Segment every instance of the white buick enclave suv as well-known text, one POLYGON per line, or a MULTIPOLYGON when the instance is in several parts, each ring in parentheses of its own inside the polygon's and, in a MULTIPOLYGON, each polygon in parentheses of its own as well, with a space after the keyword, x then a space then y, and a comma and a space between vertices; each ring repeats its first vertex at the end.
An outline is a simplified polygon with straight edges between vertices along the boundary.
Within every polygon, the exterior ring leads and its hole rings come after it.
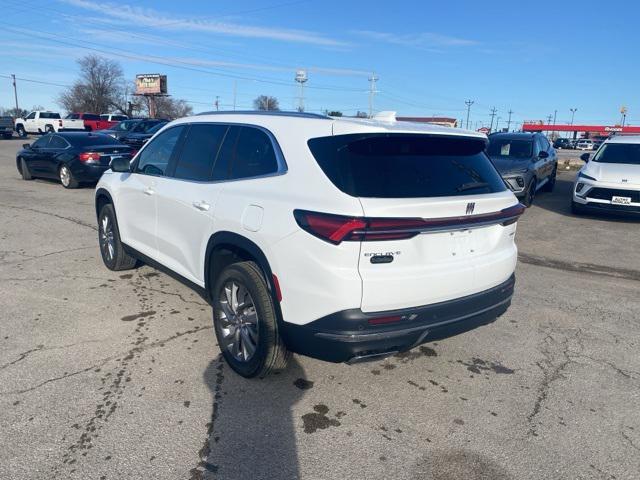
POLYGON ((588 153, 582 154, 581 158, 586 162, 579 172, 574 183, 572 202, 572 212, 578 214, 588 212, 608 212, 620 214, 640 214, 640 136, 618 135, 607 140, 601 145, 591 161, 588 153))
POLYGON ((213 324, 221 351, 233 370, 246 377, 262 376, 284 366, 291 351, 334 362, 350 362, 385 356, 491 322, 508 308, 513 292, 517 252, 514 240, 517 220, 523 209, 484 153, 487 137, 478 133, 431 125, 396 122, 392 115, 380 120, 344 119, 300 113, 219 112, 175 120, 158 132, 131 161, 116 158, 97 186, 95 201, 101 252, 105 265, 112 270, 134 268, 140 261, 170 273, 197 290, 213 306, 213 324))

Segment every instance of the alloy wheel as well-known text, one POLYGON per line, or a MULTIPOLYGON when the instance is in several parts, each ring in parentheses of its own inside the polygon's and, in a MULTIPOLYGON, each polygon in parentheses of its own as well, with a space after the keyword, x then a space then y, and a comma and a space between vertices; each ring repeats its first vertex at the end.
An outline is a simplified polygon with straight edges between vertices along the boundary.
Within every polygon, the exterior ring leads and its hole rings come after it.
POLYGON ((71 174, 67 166, 63 165, 60 169, 60 179, 63 186, 68 187, 70 183, 71 178, 71 174))
POLYGON ((102 252, 104 256, 109 262, 113 261, 115 253, 115 239, 112 224, 110 220, 108 215, 104 215, 102 219, 100 226, 100 247, 102 252))
POLYGON ((234 359, 240 362, 249 362, 256 353, 259 337, 258 317, 254 301, 245 286, 235 280, 225 282, 220 292, 218 300, 217 319, 221 336, 221 348, 227 349, 234 359))

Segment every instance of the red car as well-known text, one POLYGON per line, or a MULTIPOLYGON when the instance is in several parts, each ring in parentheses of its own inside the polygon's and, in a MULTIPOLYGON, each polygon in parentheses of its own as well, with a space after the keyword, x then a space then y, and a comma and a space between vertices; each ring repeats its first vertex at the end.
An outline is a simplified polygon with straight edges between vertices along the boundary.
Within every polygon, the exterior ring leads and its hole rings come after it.
POLYGON ((72 113, 67 115, 66 119, 80 119, 84 121, 84 126, 86 131, 94 131, 98 130, 107 129, 119 122, 115 121, 110 121, 102 119, 101 115, 92 113, 72 113))

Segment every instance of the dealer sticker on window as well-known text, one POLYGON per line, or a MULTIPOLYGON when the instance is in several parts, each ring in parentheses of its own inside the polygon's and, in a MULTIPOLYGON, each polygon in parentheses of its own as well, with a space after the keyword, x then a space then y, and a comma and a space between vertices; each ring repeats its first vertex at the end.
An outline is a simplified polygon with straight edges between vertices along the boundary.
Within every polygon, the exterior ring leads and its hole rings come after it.
POLYGON ((612 205, 613 204, 628 205, 631 203, 631 198, 627 197, 613 196, 611 200, 612 205))

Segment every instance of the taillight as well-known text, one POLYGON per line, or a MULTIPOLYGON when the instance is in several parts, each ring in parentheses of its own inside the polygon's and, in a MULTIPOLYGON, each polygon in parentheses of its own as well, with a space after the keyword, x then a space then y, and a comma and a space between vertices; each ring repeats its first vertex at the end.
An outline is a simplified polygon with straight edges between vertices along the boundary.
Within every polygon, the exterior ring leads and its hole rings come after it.
POLYGON ((58 120, 59 126, 60 127, 62 127, 63 123, 62 124, 62 120, 58 120))
POLYGON ((395 219, 352 217, 299 210, 294 210, 294 216, 299 226, 311 234, 331 243, 338 244, 344 241, 365 241, 402 239, 411 238, 420 232, 415 228, 422 225, 423 220, 418 218, 395 219))
POLYGON ((84 163, 98 163, 100 159, 101 154, 97 152, 83 152, 79 154, 79 160, 84 163))
POLYGON ((321 239, 337 245, 343 241, 380 241, 408 239, 424 232, 430 232, 447 231, 499 224, 506 226, 514 224, 526 209, 521 203, 497 212, 473 215, 429 219, 417 218, 378 218, 354 217, 299 210, 294 210, 294 216, 299 226, 304 230, 321 239))

